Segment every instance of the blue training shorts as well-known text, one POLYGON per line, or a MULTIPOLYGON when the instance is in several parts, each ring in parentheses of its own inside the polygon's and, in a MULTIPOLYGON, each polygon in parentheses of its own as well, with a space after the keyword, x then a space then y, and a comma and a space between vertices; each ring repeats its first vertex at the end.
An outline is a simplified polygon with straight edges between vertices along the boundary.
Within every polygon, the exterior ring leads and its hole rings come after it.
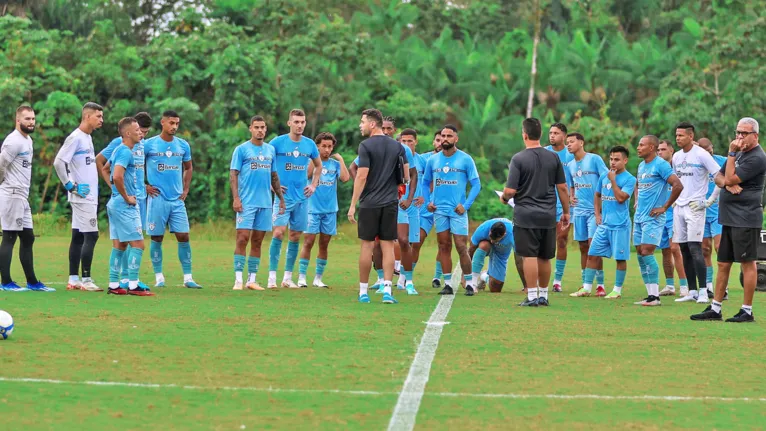
POLYGON ((589 240, 593 238, 597 227, 595 213, 587 216, 573 216, 574 234, 574 240, 580 242, 589 240))
POLYGON ((455 215, 450 215, 434 214, 434 220, 437 234, 441 232, 448 231, 454 235, 468 235, 468 215, 466 211, 463 215, 453 214, 455 215))
POLYGON ((397 224, 404 224, 409 225, 408 238, 409 243, 412 244, 420 242, 420 209, 412 205, 406 210, 398 209, 397 224))
POLYGON ((147 222, 146 231, 148 235, 155 236, 159 236, 164 235, 167 226, 171 233, 189 233, 189 223, 185 205, 185 202, 179 199, 171 201, 166 200, 161 196, 148 198, 147 222))
POLYGON ((239 213, 236 213, 236 229, 241 230, 247 230, 268 232, 272 230, 272 208, 243 207, 243 211, 239 213))
POLYGON ((310 213, 308 216, 309 220, 308 223, 308 227, 305 233, 310 234, 324 234, 333 236, 337 234, 337 212, 330 213, 310 213))
POLYGON ((718 221, 717 216, 712 218, 707 218, 705 224, 703 238, 712 238, 718 236, 722 234, 722 225, 718 221))
POLYGON ((670 248, 672 240, 673 234, 673 226, 672 222, 668 225, 667 223, 663 228, 662 237, 660 243, 659 248, 664 250, 670 248))
POLYGON ((653 245, 656 247, 660 245, 662 240, 663 232, 665 228, 665 221, 664 217, 657 217, 644 222, 634 222, 633 241, 634 246, 643 245, 653 245))
POLYGON ((112 197, 107 205, 107 213, 109 221, 109 225, 110 239, 125 242, 135 241, 143 239, 143 234, 141 220, 141 214, 138 205, 133 206, 126 204, 122 197, 112 197))
POLYGON ((630 255, 630 227, 626 226, 618 229, 609 229, 603 225, 599 225, 593 238, 589 250, 588 255, 609 258, 613 258, 616 260, 628 260, 630 255))
POLYGON ((284 213, 280 215, 279 212, 279 200, 275 199, 273 207, 273 226, 288 226, 291 231, 305 232, 308 226, 308 201, 306 200, 299 202, 293 203, 285 201, 286 209, 284 213))
POLYGON ((427 215, 423 215, 421 212, 419 220, 420 229, 426 233, 421 239, 420 237, 419 242, 424 241, 426 236, 429 234, 433 227, 434 223, 434 216, 432 212, 427 215))

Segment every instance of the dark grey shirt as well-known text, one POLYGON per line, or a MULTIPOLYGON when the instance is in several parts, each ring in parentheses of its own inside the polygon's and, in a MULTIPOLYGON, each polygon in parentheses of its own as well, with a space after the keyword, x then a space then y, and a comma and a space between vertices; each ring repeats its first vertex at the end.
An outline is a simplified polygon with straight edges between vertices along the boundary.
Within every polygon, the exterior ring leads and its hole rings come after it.
POLYGON ((513 156, 509 168, 509 174, 506 187, 517 190, 514 200, 515 204, 513 220, 515 226, 531 229, 545 229, 556 228, 556 185, 566 183, 563 167, 557 154, 541 147, 539 148, 526 149, 513 156))
POLYGON ((398 186, 396 178, 396 170, 400 157, 406 163, 406 154, 403 146, 395 140, 385 135, 377 135, 367 139, 360 144, 358 152, 359 157, 358 168, 369 168, 366 185, 360 197, 360 208, 378 208, 398 202, 398 186))
MULTIPOLYGON (((763 209, 762 200, 764 185, 766 178, 766 153, 758 146, 747 152, 738 152, 735 158, 735 173, 742 182, 738 185, 743 189, 740 194, 734 195, 725 189, 721 190, 719 205, 719 223, 730 227, 753 228, 762 228, 763 220, 763 209)), ((725 176, 726 164, 731 163, 730 157, 719 172, 725 176)))

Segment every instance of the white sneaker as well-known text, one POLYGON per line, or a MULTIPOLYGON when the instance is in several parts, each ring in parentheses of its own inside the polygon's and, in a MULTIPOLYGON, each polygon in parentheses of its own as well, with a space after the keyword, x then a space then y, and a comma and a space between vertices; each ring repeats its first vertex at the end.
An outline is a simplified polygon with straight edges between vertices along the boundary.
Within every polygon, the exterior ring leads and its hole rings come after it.
POLYGON ((81 290, 83 290, 93 292, 103 292, 103 289, 102 289, 96 285, 93 281, 87 281, 82 284, 81 290))
POLYGON ((308 286, 306 281, 305 277, 299 277, 298 281, 297 286, 301 288, 305 288, 308 286))
POLYGON ((232 290, 239 291, 243 290, 243 282, 239 281, 235 281, 235 283, 232 290))
POLYGON ((328 288, 329 286, 324 283, 323 282, 321 279, 314 279, 313 284, 312 282, 313 287, 322 288, 328 288))
POLYGON ((276 278, 269 277, 267 283, 267 287, 268 289, 272 289, 277 288, 276 278))
POLYGON ((284 288, 299 288, 299 286, 291 279, 286 279, 282 281, 281 286, 284 288))
POLYGON ((706 304, 710 301, 709 300, 707 293, 707 290, 703 290, 701 291, 705 293, 703 294, 699 294, 696 302, 702 304, 706 304))
POLYGON ((676 292, 675 293, 675 288, 672 286, 666 286, 663 290, 659 292, 659 296, 675 296, 676 292))
POLYGON ((694 295, 690 293, 690 294, 681 297, 675 300, 675 302, 693 302, 697 301, 697 296, 694 295))

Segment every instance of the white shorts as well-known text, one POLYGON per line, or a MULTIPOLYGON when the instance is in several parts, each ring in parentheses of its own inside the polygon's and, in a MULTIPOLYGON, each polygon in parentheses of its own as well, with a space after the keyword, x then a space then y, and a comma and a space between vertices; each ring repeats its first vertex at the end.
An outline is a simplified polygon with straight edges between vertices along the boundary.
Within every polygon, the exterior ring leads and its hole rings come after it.
POLYGON ((21 231, 24 229, 33 229, 33 224, 31 210, 29 203, 25 198, 13 198, 6 196, 0 196, 0 222, 3 231, 21 231))
POLYGON ((85 203, 76 203, 70 202, 72 210, 72 229, 78 229, 81 233, 92 232, 98 232, 97 209, 97 204, 85 203))
POLYGON ((688 205, 685 206, 675 206, 673 213, 673 242, 677 243, 698 242, 702 242, 705 228, 706 210, 696 211, 692 210, 688 205))

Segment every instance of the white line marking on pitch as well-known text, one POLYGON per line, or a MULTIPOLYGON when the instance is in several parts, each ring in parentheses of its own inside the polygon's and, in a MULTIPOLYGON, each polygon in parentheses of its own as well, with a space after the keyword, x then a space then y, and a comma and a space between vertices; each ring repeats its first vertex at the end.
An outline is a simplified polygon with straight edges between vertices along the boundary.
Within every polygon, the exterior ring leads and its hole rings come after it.
MULTIPOLYGON (((321 389, 310 389, 242 387, 209 387, 193 385, 163 384, 132 382, 100 381, 72 381, 56 379, 8 377, 0 377, 1 382, 65 385, 78 385, 108 387, 123 387, 145 389, 174 389, 204 391, 224 391, 290 393, 325 393, 347 395, 370 396, 379 396, 398 395, 400 392, 390 392, 355 390, 321 389)), ((437 393, 425 393, 429 396, 459 398, 553 399, 573 400, 584 399, 594 399, 610 401, 622 400, 635 401, 677 401, 681 402, 692 401, 747 402, 766 402, 766 397, 742 397, 738 398, 726 397, 665 396, 653 395, 625 395, 621 396, 580 394, 565 395, 553 394, 495 394, 439 392, 437 393)))
MULTIPOLYGON (((410 431, 414 428, 420 404, 422 400, 429 377, 431 367, 447 317, 455 298, 454 294, 442 296, 428 321, 408 374, 398 399, 388 426, 388 431, 410 431)), ((451 278, 456 281, 456 286, 459 286, 462 276, 459 263, 451 278)), ((455 294, 459 289, 455 288, 455 294)))

